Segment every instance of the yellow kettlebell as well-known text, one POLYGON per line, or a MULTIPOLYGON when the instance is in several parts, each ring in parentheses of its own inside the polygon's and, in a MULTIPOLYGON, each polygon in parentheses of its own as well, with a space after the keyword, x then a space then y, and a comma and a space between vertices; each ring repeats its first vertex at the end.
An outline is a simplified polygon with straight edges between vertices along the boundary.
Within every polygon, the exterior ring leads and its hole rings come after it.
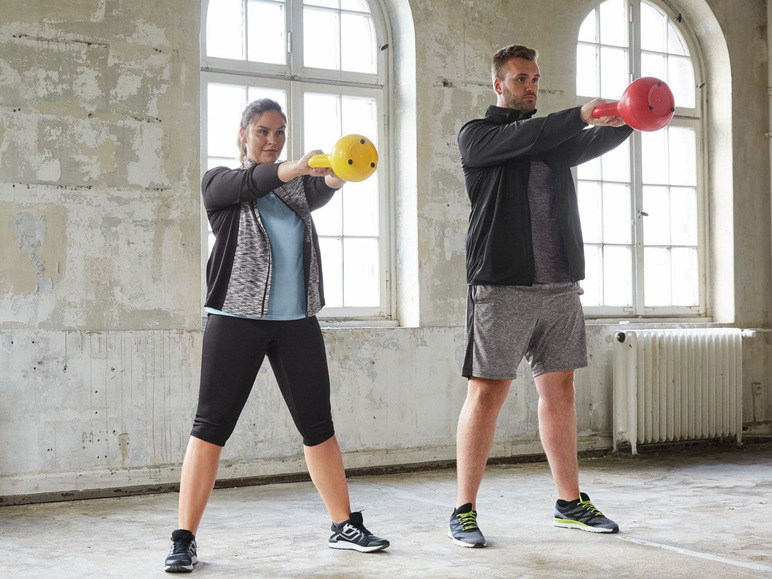
POLYGON ((378 161, 378 153, 373 143, 367 138, 358 134, 352 134, 341 137, 335 144, 330 154, 322 154, 311 157, 308 162, 310 167, 331 167, 337 176, 346 181, 363 181, 373 174, 377 167, 378 161))

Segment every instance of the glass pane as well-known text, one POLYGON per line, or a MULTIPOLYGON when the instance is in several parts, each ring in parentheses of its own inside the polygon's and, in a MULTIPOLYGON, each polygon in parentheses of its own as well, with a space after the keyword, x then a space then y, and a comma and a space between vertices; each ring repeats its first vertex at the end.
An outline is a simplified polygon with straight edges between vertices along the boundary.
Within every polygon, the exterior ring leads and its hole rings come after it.
POLYGON ((670 275, 671 271, 670 256, 669 250, 664 248, 644 248, 644 277, 645 307, 670 306, 672 302, 671 297, 671 280, 670 275))
POLYGON ((626 15, 625 2, 622 0, 607 0, 599 6, 600 14, 600 40, 602 44, 626 47, 628 45, 627 38, 628 25, 626 15))
POLYGON ((207 156, 214 156, 234 159, 238 154, 237 141, 241 114, 246 105, 246 87, 211 83, 207 87, 207 156))
POLYGON ((213 168, 223 166, 233 168, 237 165, 237 159, 234 154, 234 156, 225 158, 223 157, 207 157, 207 166, 206 170, 209 170, 213 168))
POLYGON ((671 184, 692 186, 696 186, 696 135, 693 129, 686 127, 679 127, 671 126, 667 128, 669 151, 670 179, 671 184))
POLYGON ((343 233, 343 209, 342 194, 339 193, 334 195, 327 204, 313 212, 313 219, 319 236, 341 236, 343 233))
POLYGON ((378 143, 377 134, 377 109, 375 100, 370 98, 354 97, 349 97, 345 96, 341 98, 342 118, 342 135, 350 134, 354 133, 363 135, 370 139, 377 148, 378 143))
POLYGON ((342 13, 341 18, 341 66, 342 70, 373 74, 377 71, 376 55, 377 51, 374 25, 372 19, 369 15, 358 15, 342 13))
POLYGON ((214 3, 210 3, 207 13, 206 33, 207 51, 207 56, 243 60, 244 56, 243 45, 243 33, 242 0, 218 0, 215 10, 214 3))
POLYGON ((581 42, 598 43, 596 23, 596 11, 593 9, 584 20, 579 31, 578 40, 581 42))
MULTIPOLYGON (((248 104, 256 100, 266 98, 274 100, 281 106, 285 116, 287 112, 286 97, 286 93, 284 90, 280 89, 251 86, 248 89, 248 104)), ((245 108, 246 104, 241 108, 245 108)), ((242 110, 238 113, 241 114, 242 110)))
POLYGON ((680 33, 675 28, 671 22, 668 26, 668 52, 671 54, 689 56, 688 48, 685 42, 681 38, 680 33))
POLYGON ((649 215, 642 217, 643 221, 644 241, 644 245, 669 245, 671 242, 670 231, 670 218, 671 206, 669 200, 669 193, 667 187, 659 187, 643 186, 643 211, 649 215))
POLYGON ((628 139, 614 149, 606 153, 601 157, 602 177, 603 181, 612 181, 629 182, 630 178, 630 140, 628 139))
POLYGON ((345 238, 343 243, 345 259, 344 264, 345 271, 344 278, 344 306, 377 307, 380 303, 378 265, 378 244, 376 239, 345 238))
POLYGON ((695 108, 695 86, 694 71, 690 59, 686 58, 673 56, 668 58, 668 73, 666 82, 673 92, 674 100, 676 107, 680 107, 695 108))
POLYGON ((603 183, 602 187, 603 193, 603 239, 605 243, 629 244, 631 239, 630 196, 629 185, 603 183))
POLYGON ((697 196, 696 189, 692 188, 685 188, 673 187, 670 191, 672 231, 671 236, 672 244, 677 245, 688 245, 697 246, 698 242, 697 196))
POLYGON ((342 136, 341 127, 340 96, 317 93, 305 93, 304 98, 304 151, 320 149, 329 154, 337 140, 342 136))
POLYGON ((600 184, 596 182, 586 181, 579 181, 578 186, 578 199, 580 218, 584 240, 587 243, 602 243, 602 222, 601 217, 602 213, 601 196, 601 191, 600 184))
POLYGON ((327 307, 343 307, 343 275, 342 244, 340 239, 320 237, 319 241, 320 245, 323 276, 325 303, 327 307))
POLYGON ((212 249, 215 242, 216 238, 212 231, 211 232, 211 228, 209 228, 207 236, 207 240, 208 254, 211 254, 212 249))
POLYGON ((601 180, 600 167, 600 158, 596 158, 577 166, 577 179, 596 180, 601 180))
POLYGON ((303 28, 304 32, 304 63, 306 67, 310 67, 339 70, 340 66, 339 43, 340 38, 338 13, 324 10, 305 8, 303 28))
POLYGON ((350 182, 345 185, 342 191, 343 205, 343 234, 349 236, 377 236, 379 232, 377 180, 373 178, 358 182, 350 182))
POLYGON ((632 304, 632 289, 630 283, 630 248, 626 247, 604 246, 603 270, 604 304, 610 306, 628 306, 632 304))
POLYGON ((250 0, 247 5, 248 30, 248 60, 276 64, 284 64, 286 60, 285 19, 283 3, 250 0))
POLYGON ((335 8, 335 9, 339 8, 339 0, 304 0, 304 5, 310 5, 331 8, 335 8))
POLYGON ((667 60, 666 56, 660 54, 646 53, 641 53, 641 77, 651 76, 663 80, 667 80, 667 60))
POLYGON ((699 296, 698 287, 698 253, 696 249, 688 248, 673 248, 671 253, 672 261, 672 299, 673 305, 686 306, 693 306, 698 305, 699 296))
POLYGON ((602 305, 600 291, 602 286, 601 263, 601 247, 596 245, 586 245, 585 252, 586 271, 585 280, 580 283, 585 292, 581 297, 582 304, 585 306, 593 306, 602 305))
POLYGON ((642 49, 661 52, 666 52, 667 24, 667 17, 655 7, 645 2, 641 2, 641 41, 642 49))
POLYGON ((668 184, 668 178, 667 147, 666 145, 667 131, 641 132, 642 166, 642 179, 645 184, 668 184))
POLYGON ((579 44, 577 48, 577 65, 576 86, 577 94, 583 96, 596 96, 598 93, 597 83, 598 67, 598 50, 597 46, 583 44, 579 44))
POLYGON ((600 97, 605 99, 618 100, 629 83, 628 54, 626 50, 601 47, 600 51, 601 77, 601 92, 600 97))
POLYGON ((340 5, 341 10, 347 10, 361 12, 370 13, 369 5, 366 0, 341 0, 340 5))

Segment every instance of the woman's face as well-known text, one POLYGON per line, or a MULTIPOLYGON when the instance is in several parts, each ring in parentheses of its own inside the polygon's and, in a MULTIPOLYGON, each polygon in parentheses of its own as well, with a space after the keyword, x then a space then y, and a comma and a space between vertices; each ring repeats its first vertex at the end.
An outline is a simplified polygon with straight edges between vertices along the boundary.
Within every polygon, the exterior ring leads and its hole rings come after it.
POLYGON ((272 163, 276 162, 284 147, 286 139, 286 123, 281 113, 274 110, 269 110, 253 118, 248 127, 240 131, 241 137, 246 146, 247 157, 258 163, 272 163))

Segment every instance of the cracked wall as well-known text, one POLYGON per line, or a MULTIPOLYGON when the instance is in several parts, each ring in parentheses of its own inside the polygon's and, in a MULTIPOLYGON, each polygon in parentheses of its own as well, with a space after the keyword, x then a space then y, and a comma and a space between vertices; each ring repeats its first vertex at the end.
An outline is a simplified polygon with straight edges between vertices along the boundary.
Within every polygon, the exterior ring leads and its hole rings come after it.
MULTIPOLYGON (((0 6, 0 441, 0 505, 4 497, 177 482, 195 406, 201 343, 201 294, 199 0, 4 0, 0 6)), ((573 40, 591 1, 543 0, 538 6, 522 0, 385 0, 395 31, 414 25, 414 45, 401 46, 402 36, 390 39, 404 92, 414 81, 416 146, 397 149, 393 166, 415 172, 414 191, 396 191, 406 245, 399 247, 401 262, 418 271, 415 281, 397 280, 414 327, 325 329, 333 392, 333 412, 347 467, 358 467, 452 460, 455 426, 466 390, 459 372, 463 346, 465 274, 464 240, 468 210, 455 139, 461 124, 493 103, 487 61, 498 47, 516 41, 537 46, 545 75, 540 112, 573 106, 573 40)), ((733 95, 731 116, 744 130, 735 160, 734 205, 739 214, 734 286, 738 316, 746 326, 770 327, 770 216, 768 148, 763 137, 766 101, 761 22, 765 0, 721 0, 672 0, 698 15, 710 10, 725 34, 730 57, 745 87, 733 95)), ((271 475, 304 470, 300 441, 269 370, 264 367, 221 465, 220 477, 271 475)), ((577 410, 581 450, 611 448, 611 336, 618 326, 601 322, 588 326, 590 368, 577 373, 577 410)), ((540 453, 533 382, 522 365, 494 441, 493 456, 540 453)), ((772 418, 770 337, 767 333, 748 346, 744 365, 745 379, 766 384, 764 397, 745 401, 760 424, 772 418)), ((400 145, 413 143, 407 131, 394 137, 400 145)))

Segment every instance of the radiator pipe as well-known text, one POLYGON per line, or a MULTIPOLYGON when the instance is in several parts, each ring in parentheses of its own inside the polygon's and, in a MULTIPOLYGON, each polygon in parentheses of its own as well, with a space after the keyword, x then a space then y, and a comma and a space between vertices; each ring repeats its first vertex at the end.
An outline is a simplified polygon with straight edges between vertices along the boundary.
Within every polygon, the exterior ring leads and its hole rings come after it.
MULTIPOLYGON (((757 333, 756 329, 745 329, 740 331, 743 338, 755 338, 757 333)), ((624 343, 626 339, 626 335, 624 331, 619 331, 614 334, 617 341, 621 343, 624 343)))

